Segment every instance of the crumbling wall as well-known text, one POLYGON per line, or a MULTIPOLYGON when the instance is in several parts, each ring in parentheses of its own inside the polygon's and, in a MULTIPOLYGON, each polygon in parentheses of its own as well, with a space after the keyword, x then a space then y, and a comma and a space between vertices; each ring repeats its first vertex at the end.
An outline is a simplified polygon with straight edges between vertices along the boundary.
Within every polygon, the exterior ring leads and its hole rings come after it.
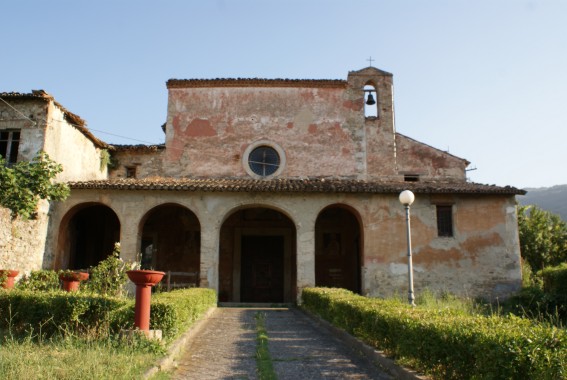
POLYGON ((63 166, 64 171, 57 176, 57 181, 75 181, 101 179, 107 178, 107 166, 101 166, 101 149, 96 147, 91 140, 87 138, 84 134, 65 120, 62 110, 50 101, 48 123, 46 128, 44 150, 49 154, 50 158, 57 162, 63 166))
POLYGON ((0 207, 0 269, 11 269, 20 271, 20 276, 25 272, 42 268, 48 224, 48 217, 49 203, 46 201, 41 201, 39 206, 37 219, 33 220, 23 220, 20 218, 12 219, 8 209, 0 207))
POLYGON ((466 160, 457 157, 402 135, 396 134, 397 162, 399 173, 404 174, 419 175, 420 179, 424 179, 428 180, 435 179, 448 179, 460 181, 465 181, 465 170, 468 164, 466 160))

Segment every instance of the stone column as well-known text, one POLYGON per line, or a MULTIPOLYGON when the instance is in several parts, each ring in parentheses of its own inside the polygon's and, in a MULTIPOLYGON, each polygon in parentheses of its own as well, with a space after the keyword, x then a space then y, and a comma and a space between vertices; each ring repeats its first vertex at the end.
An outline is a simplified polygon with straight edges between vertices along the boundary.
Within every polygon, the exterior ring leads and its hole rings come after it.
POLYGON ((315 286, 315 221, 311 215, 303 216, 297 222, 297 285, 297 301, 300 302, 301 293, 304 288, 315 286))
POLYGON ((218 271, 219 255, 219 227, 213 217, 200 219, 201 227, 200 267, 200 287, 214 289, 218 294, 218 289, 219 275, 218 271))
POLYGON ((121 258, 126 262, 135 262, 140 251, 140 240, 138 234, 138 228, 139 218, 135 217, 119 217, 121 224, 120 238, 121 252, 121 258))

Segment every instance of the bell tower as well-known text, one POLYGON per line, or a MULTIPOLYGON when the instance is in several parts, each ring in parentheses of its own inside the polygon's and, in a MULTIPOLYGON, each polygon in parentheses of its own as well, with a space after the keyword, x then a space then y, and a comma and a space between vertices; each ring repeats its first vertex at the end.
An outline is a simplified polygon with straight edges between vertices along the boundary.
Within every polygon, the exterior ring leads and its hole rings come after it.
POLYGON ((396 153, 393 100, 393 75, 389 73, 370 66, 361 70, 349 72, 347 81, 349 94, 359 102, 363 102, 364 106, 357 118, 357 123, 361 126, 364 136, 364 143, 363 150, 365 157, 365 179, 372 180, 397 178, 396 161, 395 157, 396 153))

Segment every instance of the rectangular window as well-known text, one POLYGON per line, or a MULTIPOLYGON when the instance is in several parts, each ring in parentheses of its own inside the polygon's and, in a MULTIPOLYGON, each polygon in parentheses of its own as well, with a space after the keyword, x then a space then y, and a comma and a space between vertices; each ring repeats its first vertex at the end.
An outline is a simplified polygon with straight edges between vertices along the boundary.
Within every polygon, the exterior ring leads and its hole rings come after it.
POLYGON ((452 206, 450 205, 436 205, 437 222, 438 236, 441 237, 453 237, 453 227, 452 206))
POLYGON ((136 178, 136 167, 126 167, 126 178, 136 178))
POLYGON ((20 138, 20 130, 6 130, 0 132, 0 155, 5 159, 8 164, 13 164, 17 162, 18 151, 20 138))
POLYGON ((404 181, 407 182, 418 182, 419 180, 419 174, 405 174, 404 177, 404 181))

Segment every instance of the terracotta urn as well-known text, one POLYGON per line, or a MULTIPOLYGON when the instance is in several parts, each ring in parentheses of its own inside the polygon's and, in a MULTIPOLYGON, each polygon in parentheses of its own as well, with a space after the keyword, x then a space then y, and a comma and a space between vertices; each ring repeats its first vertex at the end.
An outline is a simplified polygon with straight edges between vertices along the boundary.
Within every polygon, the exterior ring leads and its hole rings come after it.
POLYGON ((59 279, 63 282, 63 289, 68 292, 78 291, 80 282, 89 279, 89 273, 85 272, 64 272, 59 275, 59 279))
POLYGON ((144 331, 149 331, 150 313, 151 287, 160 282, 165 274, 164 272, 149 270, 131 270, 126 272, 129 278, 136 286, 135 311, 135 326, 144 331))
POLYGON ((13 288, 15 282, 15 278, 19 273, 19 271, 13 270, 0 270, 0 278, 3 278, 5 274, 7 276, 5 280, 1 285, 3 289, 9 289, 13 288))

